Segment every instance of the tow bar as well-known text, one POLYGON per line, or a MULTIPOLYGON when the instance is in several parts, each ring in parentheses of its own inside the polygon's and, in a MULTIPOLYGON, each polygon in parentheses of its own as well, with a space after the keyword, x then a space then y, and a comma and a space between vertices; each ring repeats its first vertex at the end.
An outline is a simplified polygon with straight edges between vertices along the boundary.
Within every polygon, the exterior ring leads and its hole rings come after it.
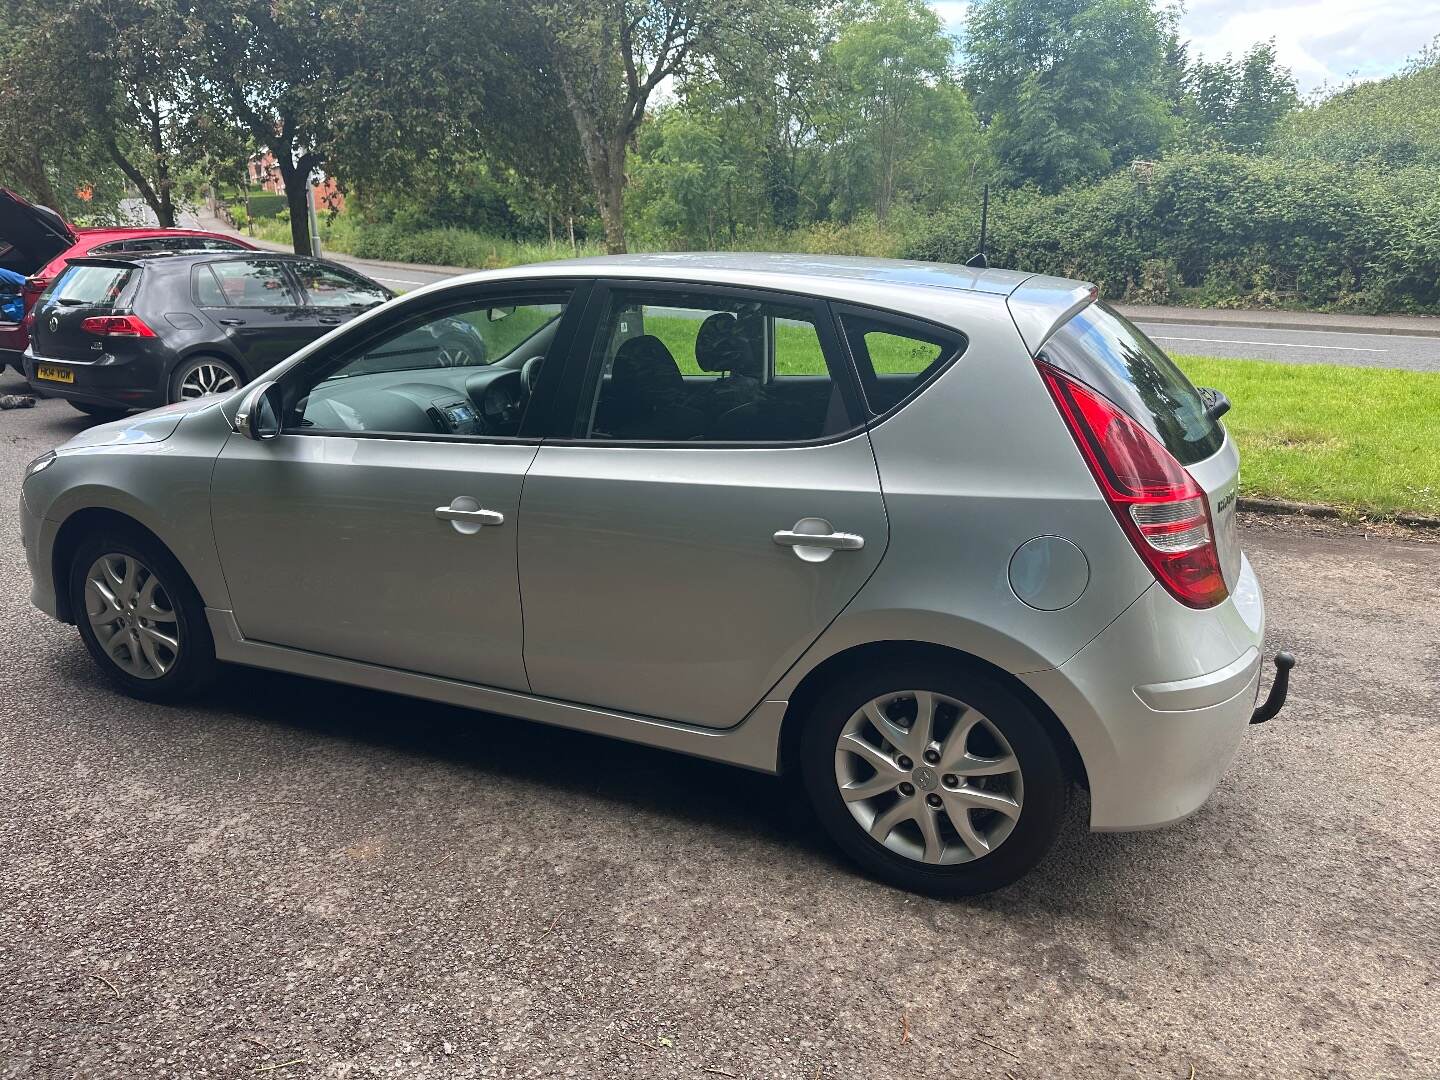
POLYGON ((1255 709, 1249 722, 1252 725, 1265 723, 1276 716, 1284 706, 1288 692, 1289 673, 1296 663, 1294 656, 1286 651, 1279 651, 1274 658, 1276 672, 1272 685, 1265 701, 1255 709))

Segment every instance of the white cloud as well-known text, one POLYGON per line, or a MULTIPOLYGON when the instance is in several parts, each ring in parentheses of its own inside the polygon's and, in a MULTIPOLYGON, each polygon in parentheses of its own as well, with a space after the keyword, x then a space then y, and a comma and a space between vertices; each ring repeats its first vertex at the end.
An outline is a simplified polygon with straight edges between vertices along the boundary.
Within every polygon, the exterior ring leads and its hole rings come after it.
MULTIPOLYGON (((1191 53, 1216 61, 1228 53, 1239 56, 1253 44, 1274 38, 1279 59, 1292 69, 1303 92, 1325 83, 1336 84, 1354 77, 1376 78, 1393 72, 1440 33, 1440 0, 1195 0, 1191 0, 1181 22, 1182 34, 1191 41, 1191 53)), ((954 33, 960 31, 970 4, 964 0, 932 0, 931 5, 954 33)))

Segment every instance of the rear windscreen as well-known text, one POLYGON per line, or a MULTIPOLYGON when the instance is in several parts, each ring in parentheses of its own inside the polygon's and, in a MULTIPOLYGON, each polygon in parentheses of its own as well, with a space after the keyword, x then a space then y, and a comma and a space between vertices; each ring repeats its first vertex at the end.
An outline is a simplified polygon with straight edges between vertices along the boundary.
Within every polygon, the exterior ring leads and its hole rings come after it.
POLYGON ((1182 465, 1190 465, 1210 457, 1223 446, 1224 432, 1218 423, 1205 415, 1205 405, 1199 393, 1177 366, 1135 326, 1104 304, 1092 304, 1072 317, 1043 346, 1039 358, 1099 391, 1157 437, 1182 465))
POLYGON ((49 300, 78 304, 112 306, 135 271, 130 268, 106 266, 76 265, 69 267, 57 278, 48 295, 49 300))

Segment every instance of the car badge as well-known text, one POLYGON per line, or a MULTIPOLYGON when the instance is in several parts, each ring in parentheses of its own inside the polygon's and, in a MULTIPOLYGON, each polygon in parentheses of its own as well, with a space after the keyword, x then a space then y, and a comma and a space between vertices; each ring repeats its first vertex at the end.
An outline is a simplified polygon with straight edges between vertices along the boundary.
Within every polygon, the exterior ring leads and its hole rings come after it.
POLYGON ((48 325, 49 330, 53 333, 58 331, 59 323, 58 316, 51 315, 48 325))

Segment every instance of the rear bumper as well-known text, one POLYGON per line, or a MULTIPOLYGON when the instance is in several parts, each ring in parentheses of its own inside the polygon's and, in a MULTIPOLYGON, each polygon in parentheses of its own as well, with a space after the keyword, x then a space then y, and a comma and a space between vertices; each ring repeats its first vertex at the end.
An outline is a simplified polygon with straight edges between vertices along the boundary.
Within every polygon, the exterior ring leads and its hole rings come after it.
POLYGON ((1091 792, 1091 828, 1098 830, 1133 830, 1161 826, 1195 813, 1212 794, 1233 759, 1254 710, 1263 667, 1264 609, 1259 582, 1245 559, 1232 597, 1216 608, 1200 612, 1182 606, 1158 586, 1152 588, 1076 656, 1061 667, 1020 676, 1054 710, 1075 741, 1086 770, 1091 792))
POLYGON ((22 357, 22 371, 31 388, 40 396, 62 398, 103 407, 118 408, 151 409, 168 403, 149 364, 135 362, 117 363, 78 363, 37 356, 32 350, 27 350, 22 357), (36 371, 40 364, 49 364, 66 369, 74 374, 74 383, 65 383, 37 378, 36 371))

